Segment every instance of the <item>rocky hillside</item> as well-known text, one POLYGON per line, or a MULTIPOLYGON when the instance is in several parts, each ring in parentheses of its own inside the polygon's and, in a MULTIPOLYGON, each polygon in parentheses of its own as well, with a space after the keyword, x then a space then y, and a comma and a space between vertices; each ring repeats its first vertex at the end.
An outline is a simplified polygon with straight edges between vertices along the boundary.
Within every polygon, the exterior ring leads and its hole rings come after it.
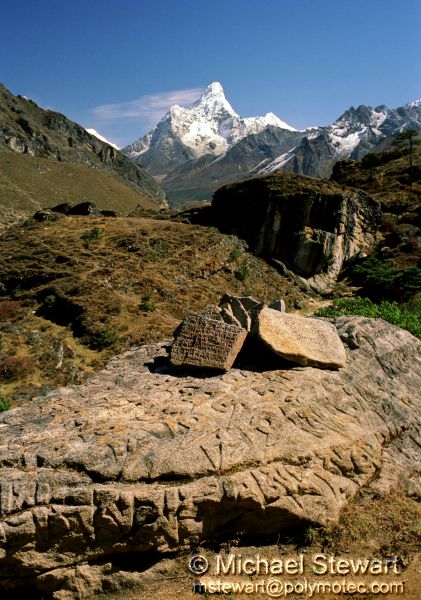
POLYGON ((50 206, 64 200, 76 201, 89 200, 94 201, 102 208, 111 208, 125 212, 129 207, 132 211, 138 204, 158 207, 166 204, 165 194, 151 176, 141 167, 131 161, 119 151, 90 134, 85 129, 58 113, 40 108, 32 101, 12 94, 0 84, 0 158, 1 162, 0 177, 0 207, 6 216, 15 211, 17 215, 34 213, 34 207, 50 206), (107 190, 107 201, 104 197, 107 190), (121 206, 119 200, 122 196, 121 206))
POLYGON ((347 185, 357 187, 366 191, 380 202, 382 213, 382 221, 379 231, 382 237, 379 241, 378 248, 384 258, 397 267, 402 268, 413 266, 421 267, 421 149, 415 145, 412 158, 413 168, 411 174, 408 150, 394 148, 390 143, 391 139, 385 139, 383 146, 386 150, 375 155, 370 155, 361 161, 351 160, 339 161, 334 168, 331 179, 343 185, 347 185))
POLYGON ((307 287, 290 276, 282 276, 275 269, 245 250, 245 244, 235 237, 220 234, 214 229, 163 220, 136 218, 104 218, 92 216, 67 216, 56 214, 56 220, 39 222, 34 220, 8 229, 1 238, 0 252, 0 394, 19 402, 58 385, 80 382, 86 374, 98 369, 105 358, 133 345, 160 340, 168 337, 187 312, 218 301, 223 291, 239 294, 249 293, 262 300, 285 298, 288 308, 292 308, 295 302, 305 300, 308 293, 307 287))

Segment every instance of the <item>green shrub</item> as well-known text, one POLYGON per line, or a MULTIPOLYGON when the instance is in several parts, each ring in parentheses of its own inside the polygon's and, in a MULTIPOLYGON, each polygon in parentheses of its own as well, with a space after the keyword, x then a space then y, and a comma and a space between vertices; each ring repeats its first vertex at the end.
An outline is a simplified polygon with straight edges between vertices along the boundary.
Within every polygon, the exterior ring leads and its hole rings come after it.
POLYGON ((229 257, 229 261, 232 262, 238 260, 244 250, 243 247, 240 243, 236 243, 230 253, 229 257))
POLYGON ((361 286, 363 294, 375 300, 388 299, 405 301, 416 293, 421 290, 421 269, 415 266, 410 267, 406 269, 398 269, 389 262, 381 258, 375 253, 374 253, 350 269, 349 275, 354 282, 361 286))
POLYGON ((0 396, 0 412, 3 412, 9 410, 11 407, 11 403, 10 399, 3 396, 0 396))
POLYGON ((411 266, 401 271, 400 272, 397 283, 400 289, 401 289, 405 296, 411 296, 415 294, 421 290, 421 269, 415 266, 411 266))
POLYGON ((149 261, 159 261, 163 260, 167 258, 171 255, 171 250, 166 240, 164 239, 158 238, 149 240, 141 244, 139 248, 143 259, 149 261))
POLYGON ((96 331, 91 337, 90 344, 92 349, 101 350, 108 347, 112 346, 118 339, 118 333, 113 329, 104 329, 96 331))
POLYGON ((240 281, 244 281, 250 274, 250 270, 246 262, 243 262, 234 272, 235 277, 240 281))
POLYGON ((346 315, 356 315, 374 318, 381 318, 391 323, 396 326, 407 330, 414 335, 421 339, 421 300, 417 299, 401 307, 395 302, 383 301, 378 304, 373 303, 369 298, 355 297, 357 298, 341 298, 333 300, 333 305, 328 307, 323 308, 316 312, 315 316, 330 317, 334 317, 346 315))
POLYGON ((149 312, 150 312, 154 311, 157 307, 157 306, 152 300, 152 292, 148 292, 145 296, 144 295, 139 305, 139 308, 144 311, 149 312))
POLYGON ((87 231, 84 232, 81 237, 85 245, 85 247, 89 248, 91 244, 98 241, 103 237, 104 232, 105 231, 98 227, 99 226, 94 226, 91 230, 87 231))

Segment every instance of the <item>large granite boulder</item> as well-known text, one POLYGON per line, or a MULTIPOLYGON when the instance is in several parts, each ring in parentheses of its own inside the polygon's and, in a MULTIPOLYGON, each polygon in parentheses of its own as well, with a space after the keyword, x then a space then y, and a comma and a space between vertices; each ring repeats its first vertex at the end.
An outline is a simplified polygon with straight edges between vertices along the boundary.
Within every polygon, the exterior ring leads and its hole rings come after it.
POLYGON ((344 187, 332 182, 303 176, 276 173, 265 177, 260 177, 224 186, 215 192, 212 204, 213 223, 223 232, 236 235, 245 240, 256 255, 281 261, 296 274, 308 278, 317 275, 334 279, 341 270, 343 263, 357 254, 374 246, 377 232, 381 222, 381 211, 378 202, 363 191, 344 187))
POLYGON ((114 358, 103 371, 94 375, 86 385, 67 387, 0 415, 0 587, 4 589, 26 584, 46 597, 65 598, 66 572, 83 571, 85 583, 101 560, 127 553, 139 553, 139 569, 146 550, 165 552, 186 548, 193 543, 242 535, 273 534, 293 525, 334 523, 345 504, 367 485, 379 495, 395 490, 421 498, 420 448, 421 444, 421 378, 420 343, 414 336, 380 320, 343 317, 334 322, 340 332, 353 330, 358 347, 347 348, 346 366, 336 372, 306 366, 259 372, 235 369, 209 378, 186 376, 171 372, 166 344, 148 345, 114 358))

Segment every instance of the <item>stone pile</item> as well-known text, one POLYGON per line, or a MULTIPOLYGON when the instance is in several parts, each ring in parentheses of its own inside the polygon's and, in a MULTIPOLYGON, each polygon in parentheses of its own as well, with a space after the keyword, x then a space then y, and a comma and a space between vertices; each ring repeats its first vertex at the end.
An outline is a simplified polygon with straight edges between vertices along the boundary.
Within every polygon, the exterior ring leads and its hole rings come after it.
POLYGON ((230 370, 248 337, 258 339, 275 354, 298 365, 335 369, 343 367, 346 359, 345 350, 336 328, 330 323, 321 319, 309 318, 294 314, 285 314, 285 301, 279 300, 267 306, 251 297, 238 297, 226 294, 222 298, 219 306, 208 306, 197 315, 189 315, 181 324, 175 333, 175 339, 171 352, 171 363, 176 366, 208 368, 224 371, 230 370))

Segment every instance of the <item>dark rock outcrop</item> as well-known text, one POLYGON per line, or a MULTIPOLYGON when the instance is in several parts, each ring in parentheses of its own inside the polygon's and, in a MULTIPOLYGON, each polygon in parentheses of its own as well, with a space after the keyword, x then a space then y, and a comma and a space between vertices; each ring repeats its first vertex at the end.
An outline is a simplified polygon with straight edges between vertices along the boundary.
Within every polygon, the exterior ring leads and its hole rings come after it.
POLYGON ((85 201, 80 203, 73 205, 69 203, 62 203, 58 205, 54 206, 47 210, 57 213, 68 215, 95 216, 115 217, 120 216, 118 212, 114 210, 107 210, 109 209, 99 210, 94 202, 85 201))
POLYGON ((39 222, 45 222, 45 221, 49 222, 57 220, 57 215, 50 209, 43 209, 45 210, 40 210, 36 212, 33 216, 33 219, 39 222))
POLYGON ((256 255, 273 259, 279 259, 296 274, 306 277, 324 274, 331 278, 337 276, 345 261, 374 245, 376 232, 380 224, 381 214, 379 203, 364 192, 343 187, 328 181, 293 175, 275 174, 222 187, 215 193, 212 206, 214 224, 224 233, 234 234, 245 240, 256 255))
POLYGON ((99 211, 93 202, 86 201, 77 204, 73 206, 69 209, 67 214, 72 215, 78 215, 85 216, 89 215, 92 216, 103 216, 101 211, 99 211))
POLYGON ((188 548, 191 543, 226 538, 242 532, 250 537, 276 533, 291 525, 336 523, 342 508, 364 487, 380 495, 396 490, 421 499, 419 452, 421 441, 421 385, 420 342, 410 334, 380 320, 343 317, 334 322, 340 332, 352 328, 359 347, 347 350, 346 366, 338 372, 302 367, 260 372, 237 370, 209 378, 174 376, 169 369, 166 344, 144 346, 115 358, 85 385, 60 389, 0 416, 0 588, 4 590, 26 585, 47 598, 81 597, 58 595, 75 582, 65 578, 77 568, 84 571, 86 584, 99 561, 127 553, 144 553, 150 550, 165 552, 188 548))

